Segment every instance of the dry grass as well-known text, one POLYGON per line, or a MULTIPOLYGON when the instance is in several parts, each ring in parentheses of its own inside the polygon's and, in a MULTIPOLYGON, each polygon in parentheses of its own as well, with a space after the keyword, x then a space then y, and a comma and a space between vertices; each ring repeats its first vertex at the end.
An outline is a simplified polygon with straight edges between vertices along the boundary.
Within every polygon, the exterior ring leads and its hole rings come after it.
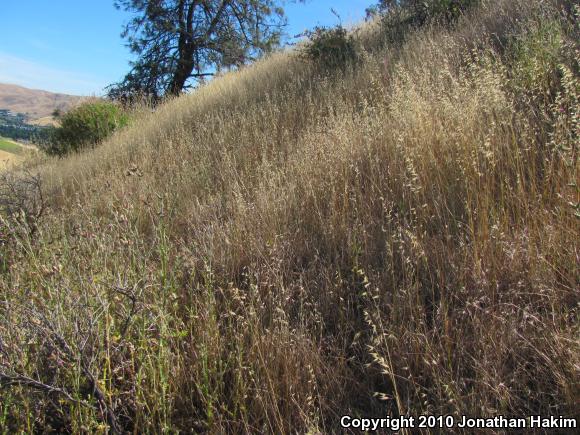
POLYGON ((57 119, 52 116, 47 116, 31 121, 29 121, 29 124, 34 125, 45 127, 51 126, 55 127, 59 127, 59 123, 58 119, 57 119))
POLYGON ((15 154, 0 150, 0 169, 3 169, 9 167, 15 162, 17 162, 21 160, 21 158, 15 154))
POLYGON ((43 430, 159 432, 338 433, 340 415, 463 414, 474 416, 553 414, 577 415, 580 357, 578 337, 578 76, 577 15, 560 13, 561 2, 491 0, 452 30, 430 29, 410 34, 402 47, 382 46, 379 24, 358 30, 363 52, 357 65, 335 76, 326 76, 291 52, 277 54, 249 68, 221 77, 189 95, 169 102, 91 152, 39 164, 51 211, 40 223, 33 238, 24 226, 5 220, 0 228, 1 269, 0 298, 0 382, 11 387, 0 390, 0 424, 9 432, 43 430))

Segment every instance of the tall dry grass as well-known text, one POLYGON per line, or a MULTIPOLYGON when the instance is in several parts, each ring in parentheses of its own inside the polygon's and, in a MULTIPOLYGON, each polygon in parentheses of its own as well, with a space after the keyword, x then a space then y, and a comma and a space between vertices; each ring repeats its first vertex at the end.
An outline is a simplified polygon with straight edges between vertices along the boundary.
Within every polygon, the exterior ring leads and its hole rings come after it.
POLYGON ((0 425, 6 433, 44 431, 97 432, 338 433, 341 415, 449 414, 479 416, 578 415, 579 326, 578 321, 578 11, 568 1, 488 1, 449 30, 435 27, 407 34, 401 46, 390 45, 379 22, 359 28, 359 61, 345 70, 330 76, 292 52, 279 53, 248 68, 216 79, 191 94, 169 102, 93 151, 39 164, 50 210, 31 237, 23 220, 2 220, 0 240, 2 274, 0 282, 0 425))

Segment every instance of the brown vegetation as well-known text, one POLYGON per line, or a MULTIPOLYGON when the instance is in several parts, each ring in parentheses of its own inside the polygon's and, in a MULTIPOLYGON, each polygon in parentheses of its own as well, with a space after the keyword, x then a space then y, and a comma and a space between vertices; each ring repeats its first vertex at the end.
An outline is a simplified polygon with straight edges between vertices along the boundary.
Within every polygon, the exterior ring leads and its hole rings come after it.
POLYGON ((0 227, 0 421, 9 432, 52 429, 77 433, 98 431, 244 433, 338 433, 341 415, 445 414, 479 416, 577 415, 579 370, 578 177, 578 12, 562 1, 498 0, 487 2, 451 30, 432 28, 410 34, 399 48, 382 44, 384 27, 374 23, 358 30, 358 63, 333 76, 291 53, 277 54, 249 68, 216 79, 195 92, 169 102, 92 151, 38 165, 49 210, 33 231, 20 219, 2 219, 0 227))
POLYGON ((2 169, 8 167, 15 162, 19 161, 20 157, 12 153, 6 152, 7 151, 0 150, 0 169, 2 169))

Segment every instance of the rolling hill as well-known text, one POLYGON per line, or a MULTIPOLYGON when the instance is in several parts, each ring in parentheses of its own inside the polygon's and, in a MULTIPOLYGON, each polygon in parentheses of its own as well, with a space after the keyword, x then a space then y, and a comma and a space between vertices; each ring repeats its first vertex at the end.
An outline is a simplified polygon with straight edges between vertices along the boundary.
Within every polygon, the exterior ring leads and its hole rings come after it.
MULTIPOLYGON (((362 417, 382 424, 406 416, 432 416, 430 427, 402 429, 401 433, 475 433, 479 429, 457 427, 462 417, 517 417, 521 433, 546 433, 546 428, 529 426, 529 416, 578 416, 580 357, 578 105, 580 94, 578 15, 575 2, 562 0, 485 0, 455 21, 433 21, 421 28, 409 9, 363 25, 352 33, 354 57, 306 57, 301 49, 275 53, 246 68, 226 74, 141 116, 97 147, 62 158, 46 158, 29 164, 28 171, 0 175, 0 341, 0 426, 8 433, 108 433, 307 434, 359 433, 362 417)), ((487 433, 506 433, 507 429, 492 421, 487 433)), ((330 53, 339 45, 331 34, 330 53)), ((565 427, 552 427, 553 433, 565 433, 565 427)))
POLYGON ((17 113, 26 114, 30 120, 34 120, 51 116, 54 110, 58 108, 66 110, 80 101, 82 97, 50 92, 41 90, 29 89, 21 86, 0 83, 0 109, 5 109, 17 113))

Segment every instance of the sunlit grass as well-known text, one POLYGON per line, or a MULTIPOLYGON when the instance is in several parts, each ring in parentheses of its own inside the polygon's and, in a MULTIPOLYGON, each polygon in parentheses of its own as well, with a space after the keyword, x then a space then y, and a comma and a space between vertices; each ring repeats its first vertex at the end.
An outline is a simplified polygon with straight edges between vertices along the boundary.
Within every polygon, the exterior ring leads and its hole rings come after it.
POLYGON ((4 151, 9 153, 18 155, 22 153, 22 149, 20 145, 11 140, 0 137, 0 151, 4 151))
POLYGON ((344 414, 367 416, 438 414, 482 416, 574 415, 578 401, 578 202, 578 78, 577 15, 562 16, 553 2, 492 0, 450 30, 434 28, 411 33, 401 47, 383 46, 377 22, 357 31, 363 47, 356 63, 334 75, 325 74, 293 52, 276 54, 246 69, 220 77, 187 96, 170 101, 152 113, 145 111, 132 125, 92 151, 38 164, 49 210, 37 224, 17 218, 0 223, 0 372, 12 377, 11 386, 0 390, 0 426, 11 432, 40 430, 102 432, 113 425, 137 433, 187 432, 226 433, 339 433, 339 419, 344 414))

